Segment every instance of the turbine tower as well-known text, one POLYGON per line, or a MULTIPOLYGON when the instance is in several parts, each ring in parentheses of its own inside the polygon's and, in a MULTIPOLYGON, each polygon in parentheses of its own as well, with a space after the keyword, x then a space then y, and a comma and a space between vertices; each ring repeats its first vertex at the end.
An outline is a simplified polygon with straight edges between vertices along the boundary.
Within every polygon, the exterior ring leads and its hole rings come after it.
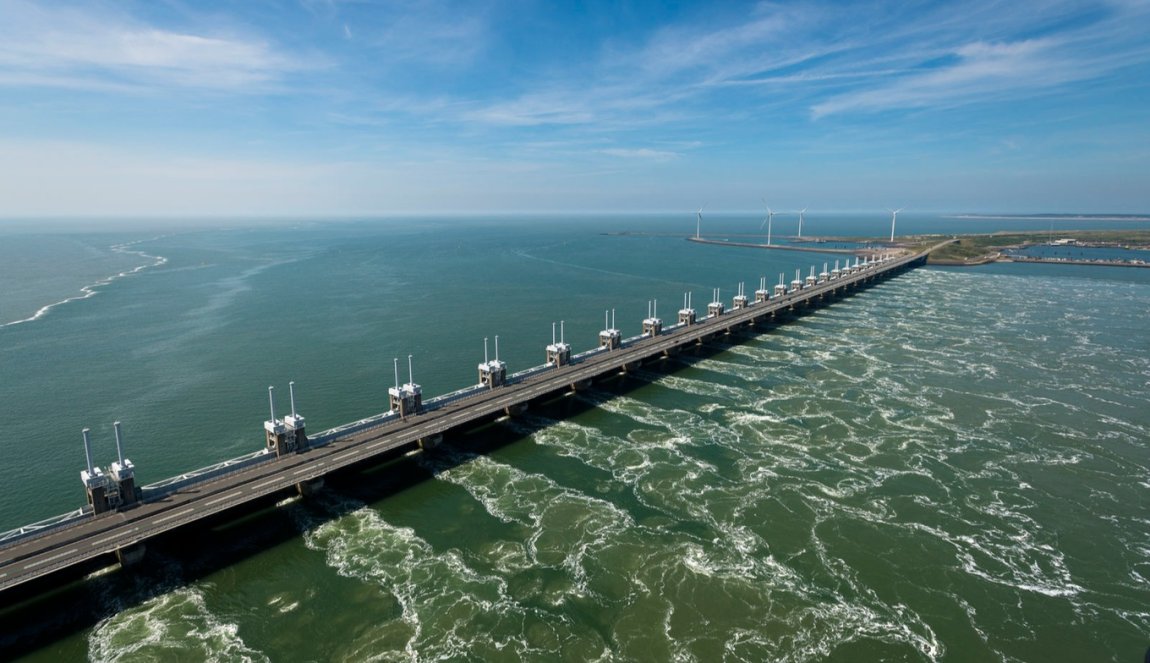
POLYGON ((767 245, 771 246, 771 231, 774 212, 767 204, 764 197, 763 202, 767 210, 768 214, 764 221, 760 226, 760 232, 765 224, 767 228, 767 245))
POLYGON ((897 215, 903 208, 892 210, 888 208, 888 209, 892 214, 892 220, 890 240, 892 242, 894 241, 896 220, 897 220, 897 215))
POLYGON ((695 238, 698 239, 700 238, 701 222, 701 213, 706 206, 707 205, 701 206, 697 212, 697 225, 695 238))
POLYGON ((804 217, 804 213, 809 208, 804 208, 798 212, 799 216, 798 227, 798 232, 797 237, 801 239, 802 235, 802 229, 804 217))

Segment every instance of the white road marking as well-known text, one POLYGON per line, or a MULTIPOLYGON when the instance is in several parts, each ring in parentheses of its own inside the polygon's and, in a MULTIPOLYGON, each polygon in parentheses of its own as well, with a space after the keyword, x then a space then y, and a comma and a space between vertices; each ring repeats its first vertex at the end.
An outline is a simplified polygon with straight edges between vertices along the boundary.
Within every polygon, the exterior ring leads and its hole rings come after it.
POLYGON ((282 477, 276 477, 250 486, 249 490, 254 491, 258 490, 266 486, 273 484, 278 483, 282 481, 282 477))
POLYGON ((30 569, 68 556, 78 552, 78 549, 73 548, 73 549, 56 554, 24 565, 24 569, 30 569))
POLYGON ((207 505, 213 505, 222 502, 231 500, 236 498, 241 495, 241 491, 237 490, 226 495, 209 500, 204 503, 207 505))
POLYGON ((159 518, 154 519, 153 522, 157 524, 180 517, 186 515, 193 513, 196 509, 193 507, 189 507, 178 512, 159 518))
POLYGON ((139 530, 138 526, 133 528, 125 532, 121 532, 92 542, 89 544, 93 547, 99 547, 106 543, 126 536, 139 530))

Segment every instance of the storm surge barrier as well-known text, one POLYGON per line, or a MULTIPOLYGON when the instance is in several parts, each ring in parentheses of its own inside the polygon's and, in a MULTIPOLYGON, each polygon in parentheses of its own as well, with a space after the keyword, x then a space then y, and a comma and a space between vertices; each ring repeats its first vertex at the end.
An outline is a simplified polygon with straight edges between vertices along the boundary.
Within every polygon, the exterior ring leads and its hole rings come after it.
POLYGON ((787 282, 784 274, 770 290, 764 276, 752 299, 741 284, 728 309, 716 289, 702 316, 693 309, 687 292, 675 323, 665 326, 651 305, 640 335, 624 339, 609 315, 597 347, 574 355, 561 334, 546 346, 547 363, 509 375, 499 358, 497 337, 495 357, 479 365, 479 384, 425 400, 409 369, 409 381, 401 385, 397 359, 395 388, 389 389, 390 410, 308 436, 304 418, 296 412, 293 387, 290 415, 277 419, 273 392, 269 387, 270 419, 264 422, 265 447, 261 450, 145 486, 135 486, 133 467, 120 450, 119 425, 116 429, 119 460, 105 472, 89 462, 82 475, 89 504, 75 511, 0 534, 0 591, 107 559, 127 566, 144 555, 144 543, 151 538, 289 490, 305 495, 319 487, 324 477, 334 471, 379 460, 395 454, 433 447, 447 434, 522 413, 534 402, 542 402, 704 343, 733 332, 784 320, 797 311, 819 307, 925 263, 929 251, 902 256, 884 255, 833 266, 787 282))

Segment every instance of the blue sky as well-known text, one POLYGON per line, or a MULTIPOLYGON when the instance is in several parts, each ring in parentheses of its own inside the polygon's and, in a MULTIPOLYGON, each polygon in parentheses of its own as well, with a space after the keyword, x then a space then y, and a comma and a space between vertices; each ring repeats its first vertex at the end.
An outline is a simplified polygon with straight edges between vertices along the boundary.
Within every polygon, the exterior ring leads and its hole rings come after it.
POLYGON ((775 207, 832 211, 904 206, 919 211, 1054 212, 1150 212, 1150 6, 1148 0, 1072 1, 857 2, 387 2, 319 0, 37 2, 0 0, 0 216, 87 215, 353 215, 422 212, 564 211, 731 210, 758 209, 764 196, 775 207))

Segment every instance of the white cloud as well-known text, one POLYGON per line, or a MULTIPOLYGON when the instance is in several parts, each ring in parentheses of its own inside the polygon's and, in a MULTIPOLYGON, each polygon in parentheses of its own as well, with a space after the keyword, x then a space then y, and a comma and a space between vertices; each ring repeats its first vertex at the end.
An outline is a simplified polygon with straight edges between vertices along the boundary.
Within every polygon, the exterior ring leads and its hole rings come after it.
POLYGON ((861 82, 809 106, 813 118, 848 112, 872 113, 897 108, 947 108, 985 102, 998 103, 1049 91, 1063 92, 1082 81, 1100 79, 1131 66, 1144 65, 1150 57, 1150 43, 1145 40, 1146 18, 1150 4, 1144 0, 1096 3, 1068 0, 1050 3, 1040 12, 1025 3, 956 5, 897 28, 895 32, 860 55, 861 62, 875 64, 882 58, 868 53, 883 53, 902 70, 861 82), (1088 19, 1081 18, 1084 13, 1094 14, 1088 19))
POLYGON ((489 124, 511 126, 533 126, 547 124, 583 124, 595 120, 595 112, 588 104, 587 99, 561 93, 545 93, 540 92, 526 95, 509 101, 499 102, 463 112, 464 119, 489 124))
POLYGON ((955 49, 956 63, 909 75, 875 88, 835 96, 811 107, 814 118, 851 111, 880 111, 895 108, 937 106, 997 99, 1003 95, 1016 95, 1021 90, 1034 90, 1052 87, 1091 76, 1093 72, 1059 53, 1057 41, 1045 39, 996 44, 976 42, 955 49))
MULTIPOLYGON (((727 71, 748 68, 748 54, 751 62, 759 62, 774 49, 763 49, 764 44, 780 41, 799 20, 781 9, 763 16, 752 16, 749 21, 711 28, 699 28, 695 26, 681 26, 660 31, 637 55, 638 66, 644 71, 660 76, 678 72, 695 70, 714 71, 727 71)), ((760 65, 756 64, 749 67, 753 69, 760 65)))
POLYGON ((280 52, 263 39, 232 35, 206 34, 166 30, 137 22, 129 17, 98 13, 75 8, 33 4, 19 0, 0 0, 0 64, 6 71, 0 82, 10 85, 23 84, 90 89, 106 86, 163 86, 239 90, 258 88, 279 80, 288 72, 303 68, 303 63, 280 52))

